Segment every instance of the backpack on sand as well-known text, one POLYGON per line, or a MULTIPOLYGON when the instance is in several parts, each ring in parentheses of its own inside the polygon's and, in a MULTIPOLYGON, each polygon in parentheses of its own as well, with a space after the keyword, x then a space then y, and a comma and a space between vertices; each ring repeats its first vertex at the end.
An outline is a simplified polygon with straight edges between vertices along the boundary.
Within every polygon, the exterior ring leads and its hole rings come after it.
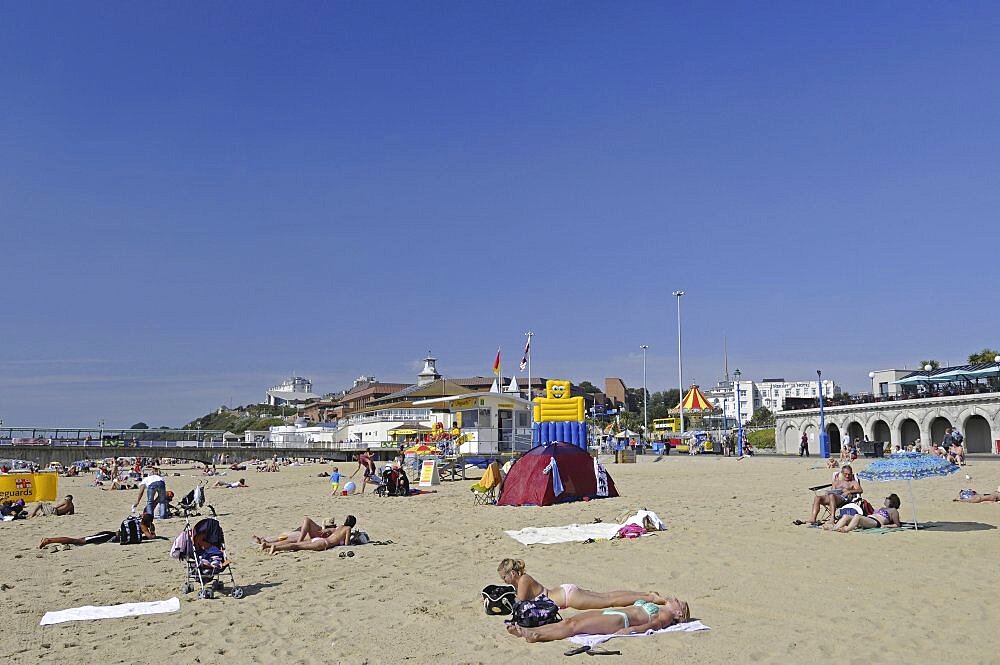
POLYGON ((135 516, 131 516, 122 521, 119 533, 119 544, 124 545, 141 543, 142 539, 142 533, 140 527, 140 518, 135 516))
POLYGON ((482 593, 484 604, 484 608, 487 615, 511 615, 513 611, 513 606, 516 602, 516 594, 515 587, 508 585, 489 585, 483 588, 482 593))

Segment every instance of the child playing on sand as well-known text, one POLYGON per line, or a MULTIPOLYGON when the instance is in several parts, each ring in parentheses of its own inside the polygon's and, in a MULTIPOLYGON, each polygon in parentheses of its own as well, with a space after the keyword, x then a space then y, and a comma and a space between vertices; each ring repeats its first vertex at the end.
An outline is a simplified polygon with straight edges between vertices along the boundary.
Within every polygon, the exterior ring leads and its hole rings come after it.
POLYGON ((334 467, 329 477, 330 478, 332 494, 333 496, 337 496, 339 492, 341 477, 338 467, 334 467))

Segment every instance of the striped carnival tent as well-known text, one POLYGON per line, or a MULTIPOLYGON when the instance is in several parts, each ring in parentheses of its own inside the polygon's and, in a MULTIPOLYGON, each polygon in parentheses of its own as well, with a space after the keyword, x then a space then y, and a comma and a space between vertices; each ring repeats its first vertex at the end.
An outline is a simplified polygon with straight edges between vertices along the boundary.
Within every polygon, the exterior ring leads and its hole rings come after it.
POLYGON ((681 404, 685 412, 696 411, 702 412, 714 410, 714 406, 711 404, 700 390, 698 385, 693 385, 682 401, 673 411, 679 411, 681 404))

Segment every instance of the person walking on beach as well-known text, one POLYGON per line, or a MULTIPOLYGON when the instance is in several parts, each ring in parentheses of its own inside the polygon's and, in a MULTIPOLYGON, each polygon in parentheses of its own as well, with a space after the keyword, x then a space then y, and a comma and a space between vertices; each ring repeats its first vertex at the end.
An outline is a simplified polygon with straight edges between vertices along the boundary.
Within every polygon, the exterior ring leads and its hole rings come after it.
POLYGON ((350 478, 354 477, 358 471, 364 468, 363 479, 360 493, 364 495, 364 490, 367 483, 370 479, 376 486, 378 483, 376 466, 369 453, 366 451, 358 454, 358 466, 351 475, 350 478))
POLYGON ((800 457, 804 456, 809 458, 808 443, 808 435, 803 431, 800 441, 800 448, 799 453, 800 457))

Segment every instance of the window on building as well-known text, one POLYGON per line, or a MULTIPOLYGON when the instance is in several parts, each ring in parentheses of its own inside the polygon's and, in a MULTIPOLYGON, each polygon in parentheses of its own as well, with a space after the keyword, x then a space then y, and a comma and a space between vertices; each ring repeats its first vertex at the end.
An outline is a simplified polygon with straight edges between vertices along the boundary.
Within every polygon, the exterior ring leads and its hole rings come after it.
POLYGON ((461 413, 462 429, 470 429, 478 427, 479 419, 478 417, 479 413, 478 409, 462 410, 461 413))
POLYGON ((516 414, 516 427, 521 428, 525 428, 529 426, 529 412, 525 411, 517 411, 516 414))

